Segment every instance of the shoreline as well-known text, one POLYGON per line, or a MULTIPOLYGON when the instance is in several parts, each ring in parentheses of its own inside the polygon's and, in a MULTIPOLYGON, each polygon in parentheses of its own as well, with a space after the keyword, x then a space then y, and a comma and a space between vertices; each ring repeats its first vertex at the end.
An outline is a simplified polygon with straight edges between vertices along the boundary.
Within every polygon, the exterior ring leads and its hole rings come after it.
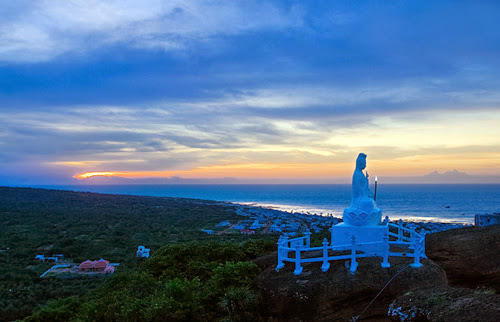
MULTIPOLYGON (((304 206, 288 205, 266 203, 250 202, 228 202, 230 203, 245 206, 278 210, 287 213, 300 213, 308 215, 327 217, 331 215, 335 218, 342 219, 342 212, 329 212, 325 209, 308 207, 304 206)), ((401 219, 405 222, 437 223, 450 224, 474 225, 474 218, 469 219, 453 218, 448 219, 439 217, 407 216, 388 213, 389 219, 392 223, 401 219)), ((383 217, 384 219, 386 215, 382 209, 383 217)))
MULTIPOLYGON (((321 214, 332 214, 337 217, 341 217, 344 209, 350 204, 350 189, 344 184, 341 189, 332 184, 326 185, 234 185, 234 189, 226 185, 147 185, 61 186, 38 186, 32 188, 60 189, 74 191, 90 191, 98 193, 159 197, 182 198, 231 202, 241 204, 254 204, 258 206, 271 207, 279 210, 321 214), (274 187, 286 187, 277 189, 274 187)), ((474 224, 474 215, 499 212, 500 199, 491 193, 491 189, 478 188, 478 190, 458 189, 452 184, 446 189, 438 191, 433 188, 415 191, 414 185, 404 185, 396 190, 386 187, 385 194, 380 194, 380 199, 377 203, 383 214, 395 219, 401 218, 405 220, 462 223, 474 224), (428 197, 437 193, 439 197, 428 197), (468 198, 463 200, 464 192, 468 198), (489 201, 484 203, 486 196, 489 201)))
MULTIPOLYGON (((196 200, 211 203, 267 209, 273 210, 288 214, 301 214, 310 216, 327 217, 331 215, 334 218, 342 220, 342 212, 327 210, 329 209, 317 208, 304 206, 268 203, 250 202, 204 199, 189 197, 175 197, 169 196, 147 195, 127 193, 98 192, 87 190, 71 190, 70 187, 31 187, 27 186, 21 187, 17 187, 3 186, 7 188, 36 189, 73 192, 92 193, 103 195, 110 195, 131 196, 151 198, 170 198, 177 199, 196 200)), ((391 222, 397 222, 400 218, 404 222, 422 225, 435 224, 460 225, 465 227, 473 225, 475 219, 471 218, 466 219, 456 218, 449 219, 437 217, 428 217, 410 216, 396 215, 389 212, 383 213, 383 217, 388 216, 391 222)))
MULTIPOLYGON (((330 214, 325 216, 317 213, 291 212, 278 209, 275 207, 264 206, 253 203, 246 204, 238 203, 229 203, 223 203, 238 207, 237 212, 238 214, 249 217, 262 215, 266 216, 267 211, 279 216, 283 216, 283 219, 293 217, 304 219, 311 221, 315 219, 325 220, 329 221, 332 225, 342 222, 342 217, 334 216, 330 214)), ((469 227, 473 227, 474 225, 470 223, 448 221, 448 222, 425 220, 414 220, 406 218, 389 218, 390 223, 396 223, 400 220, 402 220, 406 227, 414 229, 420 232, 423 228, 429 234, 454 229, 469 227)))

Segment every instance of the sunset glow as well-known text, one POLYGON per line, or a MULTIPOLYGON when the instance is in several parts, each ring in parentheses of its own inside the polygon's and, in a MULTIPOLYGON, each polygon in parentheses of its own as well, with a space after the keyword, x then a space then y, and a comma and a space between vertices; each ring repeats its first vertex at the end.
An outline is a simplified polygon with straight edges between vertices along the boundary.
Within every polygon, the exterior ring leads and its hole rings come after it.
MULTIPOLYGON (((311 179, 339 177, 348 177, 353 167, 352 161, 343 163, 316 163, 312 164, 268 163, 217 165, 186 170, 166 171, 121 171, 87 172, 74 175, 78 179, 85 179, 96 176, 132 178, 150 178, 159 177, 168 178, 173 177, 192 178, 222 178, 226 177, 241 178, 300 178, 311 179)), ((385 160, 370 160, 370 166, 367 170, 379 176, 419 176, 434 171, 444 172, 451 168, 456 169, 468 168, 468 174, 485 175, 484 169, 489 169, 490 174, 500 175, 500 152, 483 156, 481 159, 468 159, 466 155, 438 155, 430 157, 417 157, 403 158, 389 161, 385 160), (469 164, 475 164, 476 168, 472 168, 469 164)))
POLYGON ((127 173, 119 172, 86 172, 74 176, 75 178, 80 179, 85 179, 96 176, 105 176, 109 177, 114 176, 119 176, 124 175, 127 173))
POLYGON ((189 170, 165 171, 133 171, 125 172, 121 171, 91 172, 86 172, 73 176, 78 179, 86 179, 91 177, 98 176, 133 178, 170 177, 177 176, 185 178, 220 178, 225 177, 264 178, 311 177, 324 177, 326 172, 330 176, 341 175, 353 165, 347 164, 281 164, 243 164, 221 165, 206 167, 201 167, 189 170))

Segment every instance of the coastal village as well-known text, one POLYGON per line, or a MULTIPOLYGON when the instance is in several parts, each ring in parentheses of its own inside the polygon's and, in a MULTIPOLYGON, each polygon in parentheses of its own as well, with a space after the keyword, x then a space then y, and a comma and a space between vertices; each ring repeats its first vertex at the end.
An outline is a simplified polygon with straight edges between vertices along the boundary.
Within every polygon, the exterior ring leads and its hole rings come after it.
MULTIPOLYGON (((330 214, 321 214, 298 212, 288 212, 282 211, 268 207, 263 207, 242 205, 238 205, 236 209, 236 214, 243 216, 241 220, 232 222, 227 220, 219 223, 212 227, 200 230, 207 234, 228 234, 237 233, 249 235, 260 234, 272 234, 281 235, 287 237, 293 237, 306 232, 319 233, 342 221, 341 219, 330 214)), ((424 229, 429 233, 433 233, 453 229, 466 227, 472 225, 464 223, 449 223, 425 221, 414 222, 412 221, 405 221, 406 226, 417 231, 424 229)), ((481 218, 490 218, 491 215, 486 214, 484 215, 475 215, 481 218)))
POLYGON ((316 214, 293 212, 286 212, 267 207, 239 205, 235 209, 236 214, 242 216, 241 220, 232 222, 228 220, 222 221, 211 228, 203 229, 201 231, 207 234, 228 234, 237 233, 249 235, 260 234, 274 234, 292 237, 307 231, 319 233, 324 229, 328 229, 333 224, 337 223, 341 220, 329 214, 325 216, 316 214))
POLYGON ((337 223, 341 220, 330 215, 324 216, 314 214, 300 213, 290 213, 270 208, 240 205, 236 209, 236 213, 244 218, 233 223, 228 220, 220 222, 210 229, 201 229, 205 234, 225 234, 238 233, 250 235, 257 234, 280 234, 291 237, 309 230, 313 232, 320 232, 324 229, 330 227, 333 223, 337 223))
MULTIPOLYGON (((213 227, 208 227, 200 231, 208 235, 235 234, 250 235, 261 234, 272 234, 287 237, 295 237, 307 233, 319 233, 342 221, 341 219, 330 214, 319 214, 299 212, 288 212, 266 207, 262 207, 250 205, 239 205, 223 203, 235 208, 236 215, 241 216, 241 220, 235 221, 225 220, 220 222, 213 227)), ((102 258, 98 260, 89 260, 79 263, 75 263, 70 260, 65 259, 64 254, 54 254, 48 255, 40 254, 35 256, 35 260, 41 262, 51 262, 55 264, 39 277, 56 276, 85 276, 113 274, 121 263, 112 263, 102 258)), ((417 222, 407 221, 404 226, 419 231, 424 228, 428 233, 432 233, 471 226, 471 224, 459 223, 450 223, 423 221, 417 222)), ((480 214, 475 217, 475 226, 485 226, 497 223, 499 214, 480 214)), ((151 250, 140 244, 136 251, 136 258, 149 258, 151 250)))

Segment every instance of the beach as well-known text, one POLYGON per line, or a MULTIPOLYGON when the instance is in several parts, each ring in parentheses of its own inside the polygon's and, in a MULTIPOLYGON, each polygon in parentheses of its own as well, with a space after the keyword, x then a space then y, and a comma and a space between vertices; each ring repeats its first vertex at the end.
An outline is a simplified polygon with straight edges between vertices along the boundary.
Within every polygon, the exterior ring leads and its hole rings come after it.
MULTIPOLYGON (((342 221, 342 218, 330 214, 318 213, 304 212, 286 211, 280 210, 275 207, 265 207, 252 204, 244 204, 246 205, 228 203, 228 205, 237 207, 236 213, 246 218, 230 225, 234 228, 237 226, 241 231, 252 227, 253 223, 257 222, 253 227, 255 233, 277 233, 292 237, 304 232, 319 233, 342 221)), ((407 220, 402 220, 404 226, 420 232, 424 229, 426 233, 433 233, 472 226, 472 224, 459 222, 442 222, 430 220, 423 221, 407 220)), ((389 222, 394 223, 398 223, 401 218, 389 218, 389 222)))

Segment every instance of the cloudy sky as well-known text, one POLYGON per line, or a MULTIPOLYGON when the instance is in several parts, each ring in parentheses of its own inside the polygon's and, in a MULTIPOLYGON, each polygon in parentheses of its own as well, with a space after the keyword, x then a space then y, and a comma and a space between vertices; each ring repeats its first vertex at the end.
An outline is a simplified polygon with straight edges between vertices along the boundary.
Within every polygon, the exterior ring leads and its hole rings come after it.
POLYGON ((422 176, 433 171, 444 172, 456 169, 471 176, 500 176, 500 3, 496 1, 200 1, 92 1, 19 0, 2 2, 0 9, 0 185, 69 183, 98 173, 123 177, 242 178, 275 182, 325 182, 345 179, 351 175, 357 153, 368 154, 368 171, 380 177, 422 176))

